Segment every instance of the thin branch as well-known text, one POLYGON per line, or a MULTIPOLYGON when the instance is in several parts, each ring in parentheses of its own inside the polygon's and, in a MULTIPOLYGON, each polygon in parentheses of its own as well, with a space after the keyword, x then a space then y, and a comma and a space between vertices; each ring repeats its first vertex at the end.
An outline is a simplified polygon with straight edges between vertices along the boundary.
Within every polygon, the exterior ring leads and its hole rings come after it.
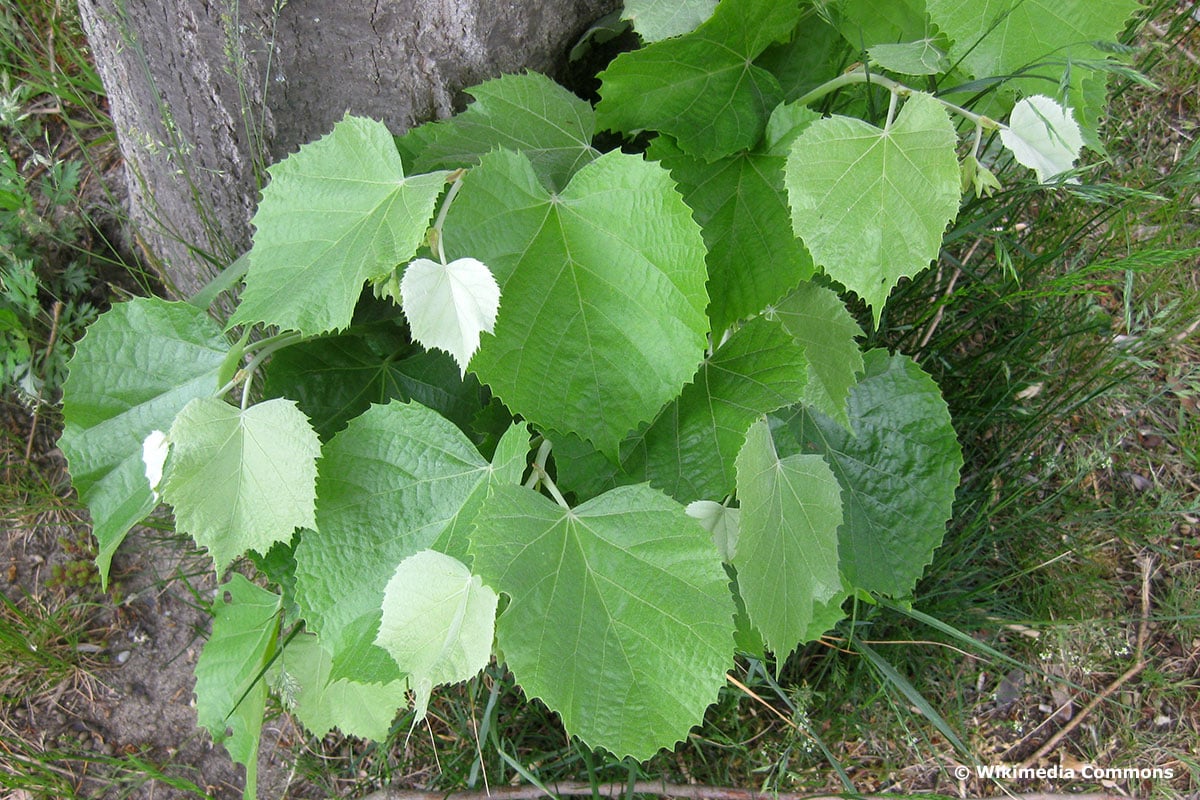
MULTIPOLYGON (((444 792, 398 789, 384 789, 365 796, 362 800, 537 800, 542 797, 563 796, 588 796, 614 798, 630 795, 647 795, 685 800, 846 800, 844 795, 816 795, 800 793, 766 793, 748 789, 699 785, 673 784, 655 781, 639 781, 630 786, 629 782, 617 782, 595 785, 584 782, 546 783, 547 793, 533 786, 497 787, 490 791, 444 792)), ((1017 800, 1129 800, 1110 794, 1070 794, 1036 793, 1012 796, 1017 800)), ((884 795, 855 795, 855 800, 893 800, 894 796, 884 795)))
POLYGON ((452 184, 444 199, 440 210, 433 227, 436 249, 441 265, 447 264, 444 248, 443 226, 450 207, 461 187, 463 177, 466 173, 466 169, 460 168, 448 174, 445 179, 452 184))
MULTIPOLYGON (((56 301, 53 306, 52 323, 42 363, 47 364, 50 360, 56 343, 63 304, 61 301, 56 301)), ((42 393, 44 386, 38 390, 37 402, 33 406, 32 418, 24 455, 26 462, 30 461, 32 456, 42 403, 42 393)), ((33 366, 31 358, 30 368, 32 371, 33 366)))

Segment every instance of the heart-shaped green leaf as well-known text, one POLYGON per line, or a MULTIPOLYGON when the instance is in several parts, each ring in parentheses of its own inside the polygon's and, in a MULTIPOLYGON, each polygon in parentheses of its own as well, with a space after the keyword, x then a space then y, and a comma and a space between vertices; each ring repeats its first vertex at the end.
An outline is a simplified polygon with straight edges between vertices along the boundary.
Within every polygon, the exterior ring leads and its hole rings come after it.
POLYGON ((800 407, 787 418, 786 430, 777 428, 775 440, 781 454, 821 453, 829 463, 842 488, 844 522, 838 532, 841 570, 854 587, 895 597, 908 596, 943 538, 957 488, 962 456, 947 407, 935 382, 909 358, 874 349, 865 355, 865 375, 849 394, 850 431, 819 412, 800 407))
POLYGON ((569 511, 522 487, 499 487, 486 499, 472 535, 473 568, 488 584, 512 599, 497 623, 497 643, 525 692, 559 713, 567 730, 592 747, 602 747, 616 755, 644 759, 684 738, 717 695, 732 657, 734 611, 726 574, 709 536, 677 503, 644 485, 618 488, 569 511))
POLYGON ((270 179, 252 223, 256 228, 244 293, 229 325, 261 322, 312 335, 348 327, 365 280, 382 278, 413 257, 425 237, 436 201, 444 186, 445 172, 406 176, 391 134, 381 122, 347 115, 330 133, 269 168, 270 179))
POLYGON ((191 402, 178 413, 170 432, 171 451, 169 472, 162 490, 164 499, 174 507, 177 526, 207 548, 219 573, 247 549, 265 554, 277 542, 288 542, 297 528, 314 525, 316 459, 320 451, 319 438, 293 402, 283 399, 269 400, 242 410, 217 398, 199 398, 191 402))
POLYGON ((400 286, 404 311, 414 338, 428 349, 440 349, 449 353, 460 366, 460 375, 465 375, 467 365, 479 346, 481 333, 493 331, 500 302, 500 290, 491 272, 486 265, 475 258, 458 258, 445 265, 426 258, 414 259, 406 268, 400 286))
POLYGON ((665 168, 615 150, 583 167, 560 194, 547 192, 524 155, 496 150, 468 174, 445 222, 446 242, 454 257, 477 257, 493 270, 504 299, 493 336, 485 334, 470 367, 512 410, 539 426, 580 435, 614 454, 620 439, 677 394, 703 356, 707 333, 704 248, 700 232, 665 168))
POLYGON ((947 225, 956 217, 960 196, 960 181, 955 132, 945 109, 931 96, 915 92, 891 125, 883 130, 856 118, 833 116, 812 124, 795 139, 787 162, 785 182, 789 195, 794 229, 808 247, 816 264, 870 304, 877 323, 888 295, 901 278, 922 271, 937 257, 947 225))

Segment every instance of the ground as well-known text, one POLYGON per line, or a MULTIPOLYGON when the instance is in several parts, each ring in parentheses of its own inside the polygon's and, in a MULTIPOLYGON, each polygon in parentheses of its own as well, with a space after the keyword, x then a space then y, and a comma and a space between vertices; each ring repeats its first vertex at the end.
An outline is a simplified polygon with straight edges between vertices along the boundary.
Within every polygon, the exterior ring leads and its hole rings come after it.
MULTIPOLYGON (((0 686, 4 687, 0 734, 7 747, 0 754, 0 771, 13 776, 31 774, 30 785, 42 788, 22 795, 19 779, 12 777, 14 798, 43 796, 48 772, 61 781, 63 796, 94 797, 196 797, 195 787, 215 798, 241 798, 242 772, 197 724, 193 700, 193 670, 210 623, 204 605, 211 600, 215 584, 210 560, 183 547, 177 538, 145 526, 135 530, 115 557, 109 591, 101 593, 91 557, 87 519, 71 502, 63 462, 48 429, 40 431, 32 464, 22 465, 24 453, 11 451, 24 443, 30 419, 21 407, 6 406, 6 492, 19 492, 30 480, 47 481, 56 494, 41 494, 41 508, 15 509, 10 496, 0 527, 0 565, 5 571, 4 594, 8 601, 0 622, 6 664, 0 668, 0 686), (30 670, 41 672, 43 688, 27 691, 30 670)), ((300 735, 290 720, 283 716, 265 724, 258 782, 265 797, 282 797, 288 788, 291 744, 300 735)))

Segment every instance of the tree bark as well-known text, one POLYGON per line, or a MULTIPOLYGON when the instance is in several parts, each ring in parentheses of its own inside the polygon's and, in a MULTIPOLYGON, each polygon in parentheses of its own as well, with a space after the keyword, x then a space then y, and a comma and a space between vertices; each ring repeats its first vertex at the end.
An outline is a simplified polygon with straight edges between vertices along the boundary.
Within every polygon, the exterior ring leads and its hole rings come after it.
POLYGON ((105 85, 126 168, 135 238, 174 294, 189 295, 250 245, 250 221, 267 165, 326 132, 347 112, 383 120, 397 134, 422 121, 448 116, 461 105, 461 89, 500 74, 525 69, 553 72, 571 43, 592 20, 615 7, 614 0, 78 0, 98 69, 105 85))

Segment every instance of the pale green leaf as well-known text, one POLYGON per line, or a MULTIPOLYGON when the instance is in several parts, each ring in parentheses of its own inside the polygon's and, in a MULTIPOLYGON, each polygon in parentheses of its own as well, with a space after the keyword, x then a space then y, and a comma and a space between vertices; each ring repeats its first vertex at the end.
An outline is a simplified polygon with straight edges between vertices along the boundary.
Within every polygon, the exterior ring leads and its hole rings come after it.
POLYGON ((374 406, 326 443, 318 469, 316 531, 306 531, 296 549, 297 601, 310 628, 316 632, 335 659, 334 676, 384 684, 400 676, 390 656, 374 645, 386 587, 400 561, 429 547, 465 559, 465 530, 490 486, 519 481, 529 437, 522 427, 514 426, 498 448, 495 466, 485 461, 464 434, 450 422, 422 405, 394 402, 385 406, 374 406), (343 657, 342 652, 360 647, 354 658, 343 657))
POLYGON ((836 280, 854 291, 871 306, 877 323, 891 288, 902 278, 922 271, 937 257, 946 227, 956 216, 960 199, 960 179, 954 128, 943 106, 930 95, 914 92, 890 127, 881 129, 859 119, 835 116, 811 124, 794 142, 787 164, 785 181, 789 195, 795 232, 803 239, 817 264, 836 280))
POLYGON ((779 320, 791 336, 804 347, 808 365, 808 379, 802 400, 849 429, 849 422, 846 407, 847 398, 863 369, 863 359, 856 338, 862 336, 862 331, 843 303, 833 291, 810 282, 804 284, 771 309, 768 316, 779 320))
POLYGON ((873 64, 886 70, 905 75, 934 75, 949 70, 950 64, 944 51, 936 45, 932 39, 923 38, 915 41, 898 43, 884 43, 875 45, 868 50, 868 54, 873 64))
POLYGON ((266 554, 273 544, 290 540, 296 528, 314 525, 316 459, 320 452, 320 441, 303 414, 290 400, 278 399, 265 401, 242 410, 217 398, 202 398, 191 401, 177 416, 170 430, 171 453, 168 472, 162 491, 164 499, 174 507, 176 526, 208 550, 219 573, 247 549, 266 554))
POLYGON ((233 760, 246 768, 245 797, 249 800, 256 798, 257 756, 268 688, 262 677, 276 645, 281 597, 255 585, 236 572, 222 587, 222 595, 214 602, 212 631, 196 663, 196 708, 198 723, 209 731, 215 742, 223 744, 233 760))
POLYGON ((384 593, 380 627, 375 643, 389 652, 402 672, 406 673, 415 698, 415 722, 425 718, 432 689, 436 685, 459 682, 471 678, 488 664, 492 650, 498 595, 457 559, 432 550, 424 550, 406 558, 399 564, 384 593))
POLYGON ((406 176, 391 134, 381 122, 347 115, 330 133, 267 169, 271 177, 252 222, 256 228, 244 293, 229 325, 261 322, 312 335, 348 327, 365 281, 385 277, 396 267, 412 258, 425 237, 437 199, 444 186, 445 172, 406 176))
POLYGON ((177 413, 192 399, 211 396, 218 390, 217 375, 230 345, 206 312, 185 303, 173 303, 154 298, 140 298, 116 305, 95 321, 75 347, 63 393, 64 430, 58 444, 66 458, 74 487, 90 512, 98 548, 96 559, 102 583, 106 586, 112 556, 130 528, 153 510, 156 504, 142 458, 143 443, 153 430, 168 431, 177 413))
POLYGON ((601 75, 600 101, 596 110, 598 127, 631 133, 649 129, 673 136, 685 152, 709 161, 752 147, 760 138, 770 111, 784 98, 778 82, 772 74, 753 64, 753 59, 774 42, 787 39, 796 25, 800 13, 798 5, 770 0, 723 0, 711 18, 693 32, 619 55, 601 75))
POLYGON ((928 12, 939 29, 953 39, 949 57, 977 78, 1020 74, 1005 85, 1007 89, 1022 94, 1043 94, 1068 78, 1067 104, 1076 109, 1079 122, 1093 134, 1104 106, 1105 93, 1092 94, 1086 84, 1096 80, 1102 89, 1108 74, 1085 63, 1101 61, 1108 56, 1095 43, 1116 41, 1132 15, 1140 8, 1139 0, 927 0, 928 12))
POLYGON ((377 326, 353 327, 343 334, 323 337, 284 348, 273 355, 265 370, 265 396, 291 398, 307 416, 323 439, 327 439, 373 404, 385 404, 392 400, 414 400, 439 412, 465 430, 482 407, 480 386, 474 376, 461 377, 457 366, 447 354, 439 351, 423 351, 408 344, 394 325, 389 323, 377 326))
POLYGON ((692 32, 712 15, 717 6, 717 0, 625 0, 623 18, 631 21, 640 37, 646 42, 653 42, 692 32))
POLYGON ((703 355, 707 333, 704 252, 700 231, 664 168, 615 150, 582 168, 563 192, 551 195, 542 187, 525 156, 505 151, 489 154, 466 177, 445 224, 447 248, 487 262, 500 285, 504 301, 493 335, 485 335, 470 367, 513 412, 542 427, 579 434, 612 453, 620 439, 677 394, 703 355))
POLYGON ((465 376, 467 365, 479 346, 481 334, 493 332, 500 303, 500 289, 487 265, 473 258, 465 257, 443 264, 424 258, 415 259, 406 266, 400 286, 403 308, 414 338, 428 349, 440 349, 449 353, 460 366, 460 374, 465 376))
POLYGON ((733 562, 738 571, 738 585, 748 616, 780 663, 795 647, 818 636, 828 628, 823 608, 844 599, 838 561, 838 526, 843 522, 839 483, 821 456, 796 454, 780 460, 765 419, 750 427, 737 460, 737 486, 740 508, 738 550, 733 562))
POLYGON ((1034 171, 1039 182, 1044 183, 1073 168, 1083 146, 1082 134, 1069 108, 1064 108, 1049 97, 1038 95, 1022 99, 1016 104, 1010 116, 1009 124, 1000 131, 1001 142, 1011 151, 1018 162, 1034 171))
POLYGON ((897 597, 908 595, 941 542, 949 519, 963 459, 946 405, 936 384, 910 358, 876 350, 866 353, 864 378, 849 392, 850 432, 820 413, 799 408, 788 418, 786 431, 776 430, 776 442, 781 453, 814 452, 824 455, 842 487, 844 523, 839 531, 840 565, 852 587, 897 597))
POLYGON ((722 560, 731 564, 736 554, 740 525, 740 510, 735 507, 729 507, 715 501, 697 500, 688 504, 685 509, 687 514, 698 521, 703 528, 709 532, 722 560))
POLYGON ((705 531, 678 504, 645 485, 618 488, 569 511, 522 487, 498 487, 480 510, 472 540, 473 569, 489 585, 512 598, 497 622, 497 644, 527 696, 540 698, 562 718, 567 731, 594 748, 602 747, 615 755, 644 759, 684 738, 716 698, 732 658, 734 609, 721 559, 705 531))
POLYGON ((300 633, 293 637, 272 664, 267 678, 274 691, 312 736, 320 738, 335 728, 346 734, 383 742, 387 740, 391 725, 398 711, 406 706, 407 682, 401 677, 386 683, 366 683, 332 676, 333 657, 314 634, 300 633))
POLYGON ((792 233, 784 185, 783 156, 744 153, 710 163, 682 154, 662 158, 662 163, 670 170, 702 230, 707 249, 709 316, 713 330, 719 335, 740 319, 756 314, 813 274, 812 256, 792 233))
POLYGON ((455 168, 476 164, 482 156, 497 148, 521 152, 528 157, 536 172, 551 188, 563 188, 578 169, 599 155, 590 143, 596 129, 591 105, 546 76, 535 73, 505 75, 465 90, 474 100, 464 111, 447 120, 421 126, 410 131, 402 139, 403 145, 415 152, 415 167, 420 171, 455 168))

